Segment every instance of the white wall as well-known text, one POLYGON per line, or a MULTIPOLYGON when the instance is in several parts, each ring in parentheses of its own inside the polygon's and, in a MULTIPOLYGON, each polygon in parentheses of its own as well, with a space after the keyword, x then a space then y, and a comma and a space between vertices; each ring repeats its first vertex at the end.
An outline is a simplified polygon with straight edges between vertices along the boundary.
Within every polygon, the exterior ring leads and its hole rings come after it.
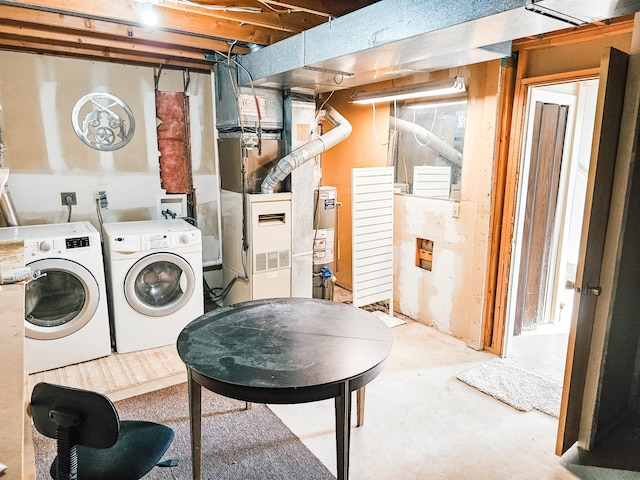
MULTIPOLYGON (((0 105, 3 111, 2 128, 6 148, 2 166, 10 168, 9 189, 22 225, 67 222, 69 209, 61 203, 60 192, 76 192, 77 205, 72 207, 71 221, 89 220, 98 228, 99 224, 93 193, 101 189, 107 192, 109 208, 100 212, 104 222, 157 219, 157 196, 166 192, 161 188, 156 131, 154 69, 148 68, 13 52, 0 52, 0 105), (83 143, 74 132, 72 122, 72 109, 79 98, 92 92, 106 92, 121 98, 131 109, 136 123, 134 136, 126 146, 112 152, 95 150, 83 143)), ((217 209, 218 187, 210 74, 191 73, 188 90, 191 120, 191 143, 198 226, 203 232, 205 244, 204 261, 219 260, 217 209)), ((157 87, 163 91, 184 91, 183 71, 163 70, 157 87)))

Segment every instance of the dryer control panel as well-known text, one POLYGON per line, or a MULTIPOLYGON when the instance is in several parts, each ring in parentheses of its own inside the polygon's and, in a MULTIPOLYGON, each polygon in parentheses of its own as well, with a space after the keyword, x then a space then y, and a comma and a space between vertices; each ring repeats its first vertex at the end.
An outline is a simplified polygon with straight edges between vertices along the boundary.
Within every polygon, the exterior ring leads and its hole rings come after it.
POLYGON ((200 243, 200 231, 186 231, 184 232, 170 232, 153 234, 140 235, 142 251, 163 250, 200 243))

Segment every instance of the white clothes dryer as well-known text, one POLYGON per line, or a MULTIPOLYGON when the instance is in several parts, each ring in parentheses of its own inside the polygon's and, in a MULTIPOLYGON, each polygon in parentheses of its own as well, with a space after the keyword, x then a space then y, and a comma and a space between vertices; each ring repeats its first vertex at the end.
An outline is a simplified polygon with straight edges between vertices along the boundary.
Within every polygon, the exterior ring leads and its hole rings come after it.
POLYGON ((148 349, 175 343, 180 332, 186 325, 204 313, 204 302, 202 272, 202 237, 199 229, 181 219, 134 221, 103 224, 104 243, 108 289, 110 293, 111 317, 116 352, 123 353, 148 349))
POLYGON ((43 275, 25 285, 25 371, 32 373, 57 368, 106 356, 111 353, 111 345, 106 288, 100 233, 90 222, 74 222, 70 223, 7 227, 0 228, 0 240, 24 240, 24 263, 33 272, 39 271, 43 275))

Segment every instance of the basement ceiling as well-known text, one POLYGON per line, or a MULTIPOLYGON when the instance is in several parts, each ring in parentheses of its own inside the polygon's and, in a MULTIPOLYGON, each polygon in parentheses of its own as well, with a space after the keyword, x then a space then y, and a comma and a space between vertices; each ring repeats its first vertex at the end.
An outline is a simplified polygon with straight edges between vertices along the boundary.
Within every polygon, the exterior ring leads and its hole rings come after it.
MULTIPOLYGON (((254 86, 309 89, 317 93, 348 88, 507 57, 512 54, 512 42, 517 39, 570 29, 576 32, 599 22, 606 24, 612 19, 628 15, 640 10, 640 0, 456 0, 384 0, 341 17, 329 24, 323 24, 242 57, 240 61, 253 78, 254 86)), ((246 85, 250 80, 241 74, 241 82, 246 85)))
POLYGON ((328 0, 291 0, 287 1, 257 0, 34 0, 26 1, 0 0, 0 49, 66 56, 91 60, 202 70, 211 70, 211 62, 204 59, 207 52, 217 51, 226 53, 243 54, 250 52, 250 47, 269 45, 300 33, 376 2, 371 0, 334 1, 328 0), (145 8, 150 8, 157 14, 157 27, 152 28, 142 25, 142 15, 145 8))
POLYGON ((347 88, 500 58, 511 55, 513 41, 525 37, 540 37, 552 32, 584 30, 595 24, 608 25, 612 19, 640 11, 640 0, 448 0, 359 0, 343 1, 321 0, 32 0, 26 1, 0 0, 0 49, 148 66, 210 71, 213 59, 222 58, 211 53, 233 54, 250 73, 256 86, 312 90, 316 93, 347 88), (157 27, 144 26, 141 19, 146 8, 157 14, 157 27))

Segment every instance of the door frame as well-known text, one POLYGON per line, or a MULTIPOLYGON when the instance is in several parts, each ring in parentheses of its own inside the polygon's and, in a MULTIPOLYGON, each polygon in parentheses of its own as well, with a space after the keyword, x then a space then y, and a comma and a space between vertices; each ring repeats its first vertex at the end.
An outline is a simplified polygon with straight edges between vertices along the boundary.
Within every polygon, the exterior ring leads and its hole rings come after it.
POLYGON ((510 76, 514 86, 512 97, 508 88, 504 88, 501 94, 498 116, 509 115, 510 121, 501 123, 497 137, 503 146, 498 150, 494 170, 494 194, 502 184, 504 193, 492 201, 492 225, 490 237, 495 239, 490 248, 488 280, 485 295, 487 302, 484 318, 484 326, 485 350, 502 356, 505 352, 505 329, 507 328, 508 296, 511 274, 512 258, 518 195, 518 183, 526 133, 526 113, 531 87, 595 79, 599 79, 600 69, 596 68, 526 78, 528 50, 519 52, 517 67, 503 66, 503 74, 510 76))

